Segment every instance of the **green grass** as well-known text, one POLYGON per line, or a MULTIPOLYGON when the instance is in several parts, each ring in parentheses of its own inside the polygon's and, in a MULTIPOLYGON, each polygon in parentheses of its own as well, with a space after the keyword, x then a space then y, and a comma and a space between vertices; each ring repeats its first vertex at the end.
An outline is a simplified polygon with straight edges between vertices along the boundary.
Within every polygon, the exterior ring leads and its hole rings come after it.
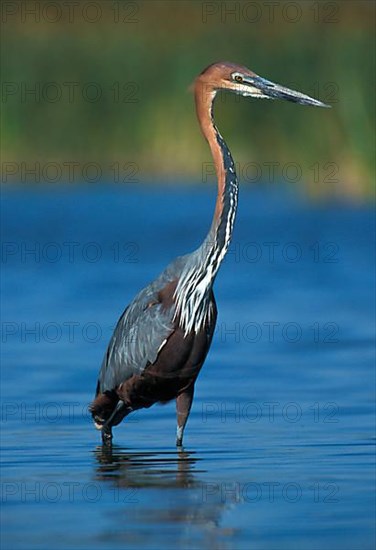
POLYGON ((331 109, 316 109, 280 102, 247 100, 226 94, 217 99, 216 112, 217 123, 234 154, 242 179, 252 184, 261 169, 260 180, 269 181, 269 167, 274 163, 276 180, 286 175, 295 179, 294 165, 299 165, 302 174, 294 183, 305 186, 311 196, 342 195, 365 199, 373 194, 375 137, 374 95, 375 85, 374 42, 374 2, 321 2, 319 15, 316 2, 301 2, 301 19, 295 22, 287 21, 281 2, 271 23, 264 3, 260 2, 260 19, 256 22, 247 21, 244 10, 249 3, 240 1, 237 17, 220 10, 231 3, 180 2, 155 1, 136 3, 101 2, 102 12, 99 22, 89 23, 78 13, 71 24, 61 3, 63 18, 58 23, 36 22, 29 15, 23 23, 20 15, 11 17, 2 26, 2 162, 35 163, 59 162, 98 162, 106 175, 111 174, 110 163, 136 163, 139 180, 161 179, 174 180, 201 179, 204 163, 210 162, 209 150, 199 134, 189 86, 196 74, 213 61, 224 59, 245 64, 260 75, 315 96, 333 105, 331 109), (30 95, 23 97, 20 89, 37 85, 45 92, 62 91, 61 99, 53 102, 43 95, 37 100, 30 95), (132 23, 114 23, 113 5, 118 5, 123 15, 138 20, 132 23), (93 103, 81 96, 85 90, 92 95, 96 88, 101 90, 101 98, 93 103), (76 82, 73 100, 69 101, 67 82, 76 82), (115 83, 126 86, 118 100, 115 83), (4 86, 13 86, 14 95, 4 95, 4 86), (217 13, 204 16, 208 6, 217 13), (334 14, 328 9, 328 3, 336 8, 334 14), (96 86, 84 87, 91 82, 96 86))

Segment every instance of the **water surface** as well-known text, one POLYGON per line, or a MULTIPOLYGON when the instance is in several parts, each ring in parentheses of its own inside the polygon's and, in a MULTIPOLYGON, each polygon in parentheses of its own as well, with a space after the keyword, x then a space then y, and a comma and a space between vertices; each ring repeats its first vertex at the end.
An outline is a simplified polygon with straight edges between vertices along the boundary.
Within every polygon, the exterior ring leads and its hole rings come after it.
POLYGON ((115 430, 113 451, 103 449, 85 408, 93 395, 98 369, 116 320, 137 291, 155 277, 173 257, 198 247, 209 226, 214 200, 214 189, 94 187, 3 190, 2 319, 2 547, 20 550, 81 549, 287 549, 374 549, 374 396, 373 345, 374 215, 370 207, 337 203, 314 205, 285 189, 242 189, 233 243, 215 284, 219 315, 212 349, 198 380, 195 401, 187 428, 184 451, 174 449, 175 417, 174 403, 137 412, 115 430))

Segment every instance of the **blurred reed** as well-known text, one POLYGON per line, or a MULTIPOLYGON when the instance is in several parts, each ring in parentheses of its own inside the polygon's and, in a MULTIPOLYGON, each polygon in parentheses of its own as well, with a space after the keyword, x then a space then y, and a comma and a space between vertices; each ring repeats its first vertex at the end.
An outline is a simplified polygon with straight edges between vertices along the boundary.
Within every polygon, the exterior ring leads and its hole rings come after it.
POLYGON ((114 178, 115 166, 121 171, 115 180, 126 181, 133 168, 133 179, 142 181, 212 181, 208 148, 199 134, 191 95, 187 89, 197 73, 210 63, 222 59, 244 64, 260 75, 310 94, 332 105, 332 110, 306 108, 283 102, 255 101, 224 94, 216 102, 216 120, 237 161, 240 179, 250 183, 273 182, 284 178, 305 188, 310 195, 320 197, 334 194, 363 199, 372 196, 375 142, 374 123, 374 2, 282 2, 271 11, 268 2, 173 2, 156 0, 143 2, 95 2, 83 12, 84 1, 73 13, 61 4, 60 18, 53 22, 54 7, 40 1, 40 20, 21 11, 3 16, 2 81, 2 161, 9 163, 99 163, 107 180, 114 178))

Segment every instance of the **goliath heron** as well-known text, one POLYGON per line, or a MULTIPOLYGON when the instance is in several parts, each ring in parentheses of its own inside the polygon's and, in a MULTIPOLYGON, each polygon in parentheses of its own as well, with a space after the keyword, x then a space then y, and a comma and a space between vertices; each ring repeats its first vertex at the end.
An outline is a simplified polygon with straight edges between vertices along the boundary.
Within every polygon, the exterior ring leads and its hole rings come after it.
POLYGON ((103 443, 110 444, 112 439, 112 427, 117 425, 131 412, 160 402, 164 403, 176 398, 177 424, 177 447, 182 445, 184 430, 191 408, 196 380, 210 347, 216 322, 217 310, 212 285, 230 243, 237 206, 238 186, 233 159, 227 146, 213 121, 213 103, 218 90, 229 90, 243 96, 270 99, 282 99, 301 104, 326 107, 322 102, 264 79, 242 66, 226 62, 218 62, 207 67, 194 81, 194 91, 197 116, 202 132, 210 147, 215 166, 218 183, 218 191, 213 220, 208 234, 200 247, 192 253, 177 258, 162 272, 156 280, 140 291, 121 316, 115 329, 102 363, 95 396, 90 408, 96 427, 101 430, 103 443))

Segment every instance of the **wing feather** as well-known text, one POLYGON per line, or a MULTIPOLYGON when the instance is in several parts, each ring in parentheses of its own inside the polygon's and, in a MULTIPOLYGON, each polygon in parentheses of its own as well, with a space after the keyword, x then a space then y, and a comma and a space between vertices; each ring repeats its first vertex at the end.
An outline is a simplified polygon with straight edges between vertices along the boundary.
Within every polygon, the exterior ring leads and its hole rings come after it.
POLYGON ((159 292, 169 283, 176 279, 184 264, 185 257, 179 257, 152 283, 138 294, 122 314, 116 326, 103 360, 99 376, 99 388, 101 392, 110 391, 135 374, 140 374, 147 365, 155 362, 159 352, 163 347, 174 330, 174 305, 168 308, 159 301, 159 292))

